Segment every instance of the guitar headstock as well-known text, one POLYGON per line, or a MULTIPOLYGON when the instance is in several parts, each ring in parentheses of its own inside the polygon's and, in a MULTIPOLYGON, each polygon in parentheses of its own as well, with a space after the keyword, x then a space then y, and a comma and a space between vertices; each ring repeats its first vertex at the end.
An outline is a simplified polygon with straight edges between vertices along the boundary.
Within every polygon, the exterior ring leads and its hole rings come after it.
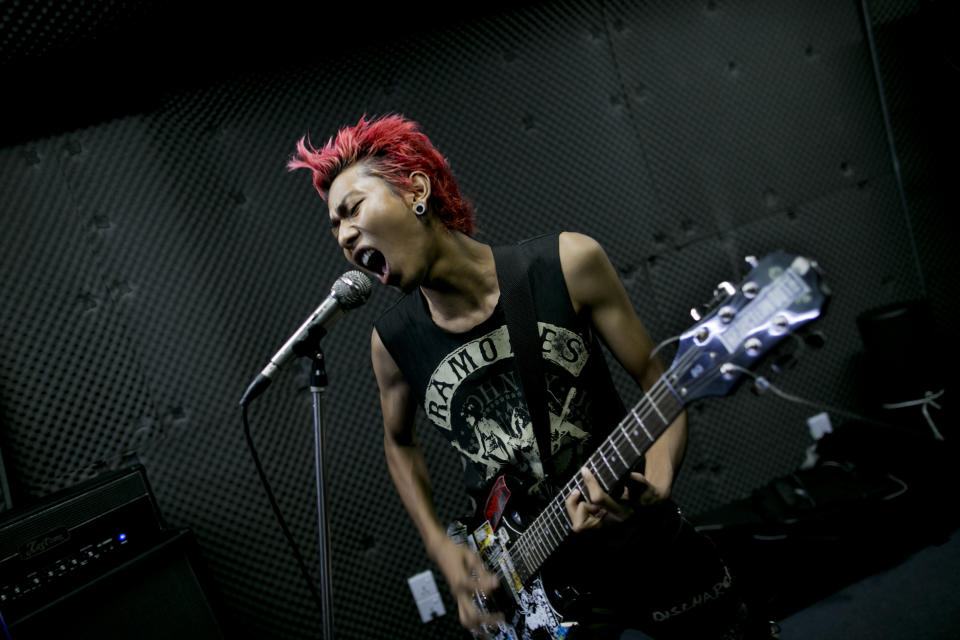
POLYGON ((684 402, 703 397, 726 395, 742 375, 742 369, 749 368, 775 345, 796 329, 818 317, 829 292, 821 282, 817 263, 808 258, 777 251, 759 260, 748 260, 753 268, 738 286, 729 285, 721 289, 728 295, 716 304, 709 314, 681 335, 677 355, 665 376, 684 402))

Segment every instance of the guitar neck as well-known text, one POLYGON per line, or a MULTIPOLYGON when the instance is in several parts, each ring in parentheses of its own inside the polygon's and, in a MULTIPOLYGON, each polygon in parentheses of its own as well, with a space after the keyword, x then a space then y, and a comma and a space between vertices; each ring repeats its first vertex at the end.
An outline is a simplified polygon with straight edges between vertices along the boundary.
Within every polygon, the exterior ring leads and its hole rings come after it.
MULTIPOLYGON (((682 411, 683 403, 665 377, 661 377, 640 402, 636 404, 584 464, 594 475, 604 490, 608 492, 626 476, 643 455, 682 411)), ((513 562, 521 580, 526 583, 573 530, 564 502, 575 489, 583 495, 589 495, 578 471, 541 513, 517 539, 511 548, 513 562)))

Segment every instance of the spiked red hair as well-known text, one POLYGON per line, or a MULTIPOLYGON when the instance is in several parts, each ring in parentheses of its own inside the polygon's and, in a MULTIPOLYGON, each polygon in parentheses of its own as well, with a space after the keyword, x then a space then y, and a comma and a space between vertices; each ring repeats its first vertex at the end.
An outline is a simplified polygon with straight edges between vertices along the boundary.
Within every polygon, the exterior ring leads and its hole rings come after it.
POLYGON ((447 161, 420 130, 418 124, 399 115, 388 115, 375 119, 368 119, 364 115, 356 125, 343 128, 320 149, 313 148, 306 136, 298 141, 296 153, 287 164, 289 170, 304 168, 312 170, 314 186, 325 202, 332 182, 341 172, 357 162, 363 162, 372 172, 386 180, 398 192, 408 192, 414 190, 410 175, 415 171, 422 171, 431 179, 431 195, 429 201, 432 212, 449 228, 471 235, 475 229, 474 223, 475 213, 473 207, 460 193, 459 188, 447 161))

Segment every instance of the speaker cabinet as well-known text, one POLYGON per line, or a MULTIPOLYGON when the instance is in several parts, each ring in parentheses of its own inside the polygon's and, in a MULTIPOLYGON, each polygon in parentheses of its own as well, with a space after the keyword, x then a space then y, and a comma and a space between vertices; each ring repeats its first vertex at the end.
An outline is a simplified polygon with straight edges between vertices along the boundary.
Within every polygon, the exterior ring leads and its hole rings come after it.
POLYGON ((34 504, 10 511, 0 516, 0 616, 13 640, 62 638, 100 640, 176 638, 190 640, 217 640, 223 637, 212 606, 203 587, 203 564, 192 531, 167 527, 141 464, 104 473, 48 496, 34 504))

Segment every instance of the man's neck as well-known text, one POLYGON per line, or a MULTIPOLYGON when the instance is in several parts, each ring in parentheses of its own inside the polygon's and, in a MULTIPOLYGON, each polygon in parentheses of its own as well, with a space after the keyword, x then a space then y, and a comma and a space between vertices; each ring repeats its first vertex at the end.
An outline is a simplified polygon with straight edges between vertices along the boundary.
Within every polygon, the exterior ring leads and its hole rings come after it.
POLYGON ((421 293, 427 301, 434 322, 443 329, 455 332, 463 332, 481 323, 491 315, 499 298, 499 288, 493 255, 491 247, 459 232, 453 232, 443 239, 436 258, 431 266, 428 276, 420 286, 421 293))

